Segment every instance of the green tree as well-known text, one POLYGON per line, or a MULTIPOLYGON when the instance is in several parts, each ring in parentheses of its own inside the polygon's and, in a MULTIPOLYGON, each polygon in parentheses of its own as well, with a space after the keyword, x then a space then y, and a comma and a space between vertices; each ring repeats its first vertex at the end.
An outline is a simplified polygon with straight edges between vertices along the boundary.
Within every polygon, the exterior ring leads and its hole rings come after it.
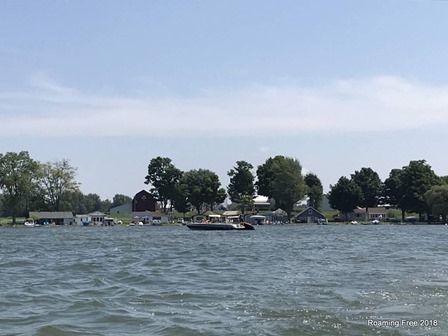
POLYGON ((257 170, 257 174, 258 180, 256 184, 258 190, 258 194, 266 196, 275 200, 276 205, 284 210, 288 215, 290 217, 294 204, 305 196, 306 186, 302 174, 302 168, 299 161, 293 158, 281 156, 275 156, 277 157, 267 159, 265 163, 259 166, 257 170))
POLYGON ((111 201, 107 199, 102 201, 101 198, 98 194, 92 193, 85 195, 79 190, 69 192, 67 196, 64 201, 63 208, 72 210, 76 214, 84 214, 96 211, 104 212, 104 213, 109 211, 111 203, 111 201))
POLYGON ((368 209, 376 206, 383 192, 383 185, 381 180, 378 174, 370 168, 364 168, 359 171, 355 171, 355 173, 351 175, 351 179, 360 187, 361 193, 361 197, 358 206, 365 208, 366 215, 368 213, 368 209))
POLYGON ((253 209, 254 207, 254 203, 255 203, 253 195, 246 194, 242 195, 242 196, 238 205, 241 210, 242 214, 244 214, 246 209, 253 209))
POLYGON ((84 195, 84 201, 86 208, 86 212, 89 213, 96 211, 100 211, 100 210, 102 203, 101 198, 98 194, 94 193, 90 193, 86 195, 84 195))
POLYGON ((85 196, 80 190, 76 190, 69 193, 68 198, 71 205, 71 210, 76 214, 84 214, 88 213, 87 208, 87 206, 85 200, 85 196))
POLYGON ((205 169, 200 169, 198 170, 192 170, 188 171, 183 174, 181 183, 185 185, 186 187, 188 197, 188 201, 196 210, 199 214, 204 205, 209 205, 212 210, 215 205, 221 203, 225 200, 226 194, 225 189, 221 187, 218 176, 212 171, 205 169))
POLYGON ((174 199, 176 190, 176 185, 179 181, 182 175, 182 171, 177 168, 171 163, 171 159, 159 156, 151 160, 148 166, 148 173, 146 177, 145 184, 148 184, 152 186, 150 190, 154 195, 162 204, 163 213, 167 213, 168 203, 174 199))
POLYGON ((330 190, 328 194, 328 197, 330 205, 333 209, 336 209, 344 213, 347 219, 348 213, 353 211, 359 203, 362 196, 362 192, 360 188, 354 181, 342 176, 334 186, 330 184, 330 190))
POLYGON ((13 224, 16 224, 16 217, 24 212, 27 207, 27 201, 31 198, 32 192, 36 187, 36 182, 39 175, 39 163, 31 158, 26 150, 19 153, 9 152, 5 154, 0 154, 0 188, 3 194, 2 199, 4 208, 7 209, 12 217, 13 224))
POLYGON ((399 202, 399 205, 403 212, 408 211, 415 212, 420 214, 429 212, 428 205, 425 198, 425 193, 433 186, 440 184, 440 180, 431 168, 431 166, 427 164, 425 160, 416 160, 410 162, 408 166, 403 167, 402 171, 399 191, 401 198, 399 202))
POLYGON ((188 185, 184 183, 182 183, 183 179, 181 177, 181 181, 176 184, 175 190, 175 194, 173 200, 173 205, 174 207, 177 211, 182 213, 184 218, 186 212, 190 211, 191 207, 191 204, 189 203, 188 192, 188 185))
POLYGON ((70 210, 70 201, 71 193, 78 191, 80 184, 75 180, 77 168, 72 167, 67 159, 63 159, 50 163, 51 162, 41 164, 41 170, 40 187, 42 191, 45 202, 49 210, 54 211, 70 210))
POLYGON ((100 209, 101 212, 108 213, 110 210, 112 206, 112 202, 108 199, 104 199, 106 200, 101 200, 100 209))
POLYGON ((233 168, 227 173, 230 178, 230 182, 227 189, 228 194, 232 202, 238 203, 241 209, 244 215, 245 210, 251 203, 248 198, 251 198, 253 204, 253 197, 255 193, 254 180, 254 176, 251 170, 253 169, 253 165, 245 161, 236 161, 236 167, 233 168))
POLYGON ((132 198, 128 196, 121 194, 116 194, 113 198, 111 203, 110 208, 120 206, 126 204, 128 204, 132 202, 132 198))
POLYGON ((322 184, 320 180, 316 175, 312 173, 307 173, 304 178, 304 181, 307 187, 307 194, 309 198, 309 205, 318 210, 321 208, 323 197, 323 188, 322 184))
POLYGON ((448 184, 448 176, 440 176, 440 182, 443 184, 448 184))
POLYGON ((386 200, 390 205, 400 208, 400 202, 403 196, 402 194, 403 192, 402 179, 403 169, 392 169, 390 173, 388 178, 384 181, 384 185, 385 189, 384 189, 386 200))
POLYGON ((425 198, 432 215, 437 216, 442 216, 443 220, 446 224, 448 212, 448 184, 442 184, 444 185, 439 185, 431 187, 425 194, 425 198))

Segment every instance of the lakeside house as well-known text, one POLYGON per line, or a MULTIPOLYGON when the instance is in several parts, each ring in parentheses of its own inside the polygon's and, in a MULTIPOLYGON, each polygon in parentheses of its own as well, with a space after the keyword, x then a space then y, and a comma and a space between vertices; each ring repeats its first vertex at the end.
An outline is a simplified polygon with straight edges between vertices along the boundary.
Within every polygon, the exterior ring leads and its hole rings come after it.
POLYGON ((71 225, 75 223, 75 218, 72 212, 29 212, 29 217, 34 219, 35 222, 42 225, 49 224, 53 223, 57 225, 71 225))
POLYGON ((255 212, 263 211, 267 211, 271 210, 272 206, 272 202, 269 201, 268 197, 260 195, 259 195, 254 198, 254 202, 253 209, 255 212))
POLYGON ((130 215, 130 222, 136 224, 137 224, 141 223, 145 225, 151 225, 168 224, 169 222, 169 216, 157 211, 138 211, 136 212, 132 212, 130 215))
POLYGON ((106 214, 103 213, 98 211, 96 211, 88 214, 84 214, 76 215, 75 220, 76 224, 79 225, 85 225, 87 222, 91 225, 101 225, 105 222, 106 214))
POLYGON ((132 203, 128 203, 126 204, 122 204, 122 205, 111 208, 110 208, 109 212, 112 216, 113 213, 114 215, 121 214, 131 214, 132 212, 132 203))
POLYGON ((89 216, 86 214, 75 215, 75 221, 76 225, 83 225, 90 224, 91 220, 89 216))
POLYGON ((382 221, 386 220, 387 214, 388 209, 384 207, 373 207, 367 209, 367 213, 365 208, 357 208, 347 214, 343 213, 339 213, 340 220, 345 221, 371 221, 375 220, 382 221))
POLYGON ((301 212, 300 213, 296 215, 295 219, 296 223, 318 223, 322 221, 325 221, 326 219, 325 215, 324 215, 313 207, 309 206, 301 212))

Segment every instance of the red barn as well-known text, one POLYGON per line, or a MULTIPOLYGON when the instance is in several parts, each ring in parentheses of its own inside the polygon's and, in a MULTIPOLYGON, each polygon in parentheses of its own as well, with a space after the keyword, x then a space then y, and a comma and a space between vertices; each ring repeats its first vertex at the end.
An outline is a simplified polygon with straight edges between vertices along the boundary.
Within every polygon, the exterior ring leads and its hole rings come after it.
POLYGON ((156 201, 154 197, 148 192, 144 190, 142 190, 135 195, 132 202, 132 212, 155 211, 156 211, 156 201))

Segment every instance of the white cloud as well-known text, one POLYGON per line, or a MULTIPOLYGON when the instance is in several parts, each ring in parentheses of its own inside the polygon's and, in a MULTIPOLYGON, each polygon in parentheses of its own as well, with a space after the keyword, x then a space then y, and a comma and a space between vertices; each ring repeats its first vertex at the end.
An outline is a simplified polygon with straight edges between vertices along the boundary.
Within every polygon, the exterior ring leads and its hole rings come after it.
POLYGON ((378 77, 360 80, 345 80, 333 81, 321 86, 307 87, 296 85, 270 86, 252 86, 238 91, 210 92, 202 96, 188 99, 115 97, 87 94, 78 89, 63 86, 42 75, 31 77, 31 90, 24 92, 0 92, 0 136, 11 136, 19 133, 40 136, 69 136, 105 135, 174 136, 193 134, 219 134, 231 136, 237 134, 287 133, 332 132, 376 132, 382 130, 410 129, 436 125, 448 125, 448 86, 432 86, 396 77, 378 77), (44 133, 36 130, 51 130, 44 133))

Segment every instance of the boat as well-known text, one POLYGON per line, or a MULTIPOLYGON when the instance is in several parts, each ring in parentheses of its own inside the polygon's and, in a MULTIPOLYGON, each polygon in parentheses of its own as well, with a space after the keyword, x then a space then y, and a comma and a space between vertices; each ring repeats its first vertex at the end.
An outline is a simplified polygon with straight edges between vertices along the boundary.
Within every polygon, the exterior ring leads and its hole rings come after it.
POLYGON ((251 221, 254 225, 264 225, 266 220, 266 216, 260 215, 253 215, 249 217, 251 221))
POLYGON ((219 230, 254 230, 254 226, 249 223, 245 222, 237 223, 231 223, 219 222, 209 223, 205 222, 203 223, 199 222, 196 222, 192 223, 186 224, 187 227, 192 230, 212 231, 219 230))
POLYGON ((35 223, 33 222, 29 222, 27 221, 23 224, 27 227, 34 227, 35 225, 35 223))

